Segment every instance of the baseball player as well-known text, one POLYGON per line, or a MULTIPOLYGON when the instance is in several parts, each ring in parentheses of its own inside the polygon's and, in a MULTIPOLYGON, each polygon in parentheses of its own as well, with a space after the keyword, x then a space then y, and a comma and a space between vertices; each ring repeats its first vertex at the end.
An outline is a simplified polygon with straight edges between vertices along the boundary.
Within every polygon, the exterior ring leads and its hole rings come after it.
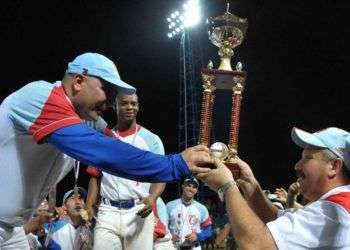
POLYGON ((199 182, 194 178, 187 178, 182 185, 182 194, 181 198, 167 203, 167 210, 169 217, 169 228, 172 235, 172 238, 176 246, 181 250, 190 249, 201 250, 200 242, 212 236, 212 223, 207 209, 205 206, 194 200, 194 197, 198 191, 199 182))
POLYGON ((196 166, 203 163, 212 162, 206 147, 199 146, 190 148, 179 154, 164 156, 141 150, 131 145, 101 134, 107 133, 106 124, 100 116, 105 108, 112 105, 117 92, 134 93, 135 89, 120 79, 117 69, 112 61, 102 55, 95 53, 86 53, 77 57, 70 63, 62 80, 54 83, 43 81, 31 82, 7 97, 0 105, 0 186, 2 192, 0 198, 0 249, 28 249, 28 244, 23 230, 22 225, 29 220, 41 201, 47 196, 49 189, 57 183, 73 168, 73 158, 87 164, 97 166, 107 172, 135 180, 153 182, 167 182, 179 180, 183 175, 189 175, 190 171, 197 172, 210 171, 209 167, 204 169, 196 166))
POLYGON ((74 190, 70 190, 66 192, 63 198, 62 205, 65 215, 58 220, 51 223, 45 224, 46 233, 45 242, 42 242, 45 247, 50 250, 62 249, 67 250, 75 250, 88 249, 92 242, 92 235, 88 226, 84 224, 85 222, 81 216, 81 211, 85 206, 85 201, 87 193, 84 188, 79 187, 77 193, 74 193, 74 190))
MULTIPOLYGON (((89 202, 88 207, 92 206, 96 199, 96 189, 98 188, 96 183, 100 182, 100 192, 101 200, 94 233, 94 249, 131 249, 147 249, 151 250, 153 246, 154 219, 152 211, 152 207, 156 204, 156 200, 161 194, 165 187, 164 183, 151 183, 138 182, 124 178, 115 176, 103 171, 101 172, 89 166, 88 173, 92 176, 89 185, 89 202), (98 178, 101 180, 94 180, 98 178)), ((137 95, 118 94, 116 99, 117 125, 113 131, 114 137, 147 151, 164 155, 164 147, 159 137, 135 122, 139 109, 139 104, 137 95)))

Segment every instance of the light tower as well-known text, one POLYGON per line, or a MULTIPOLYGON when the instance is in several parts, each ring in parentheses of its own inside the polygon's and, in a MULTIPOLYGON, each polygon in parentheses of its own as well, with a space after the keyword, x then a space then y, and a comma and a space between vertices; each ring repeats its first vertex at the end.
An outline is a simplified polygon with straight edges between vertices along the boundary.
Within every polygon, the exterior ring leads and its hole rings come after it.
POLYGON ((197 33, 194 28, 201 20, 199 0, 188 0, 183 5, 182 11, 177 10, 172 13, 167 19, 169 30, 167 35, 171 40, 180 37, 180 54, 179 77, 179 109, 178 140, 178 150, 180 151, 188 147, 198 143, 199 119, 198 100, 200 88, 198 87, 201 80, 200 76, 201 60, 201 53, 197 39, 197 33))
MULTIPOLYGON (((200 70, 202 66, 202 55, 199 42, 198 41, 198 30, 194 27, 199 24, 202 18, 201 19, 200 0, 187 0, 183 5, 181 10, 177 10, 170 14, 167 19, 169 30, 167 36, 171 39, 176 39, 180 37, 179 84, 179 110, 178 114, 179 118, 178 127, 178 150, 181 151, 190 146, 198 144, 199 136, 200 104, 201 82, 201 77, 200 70)), ((203 192, 202 191, 203 187, 201 184, 198 194, 198 199, 201 200, 203 192)), ((178 187, 180 195, 181 189, 180 184, 178 187)))

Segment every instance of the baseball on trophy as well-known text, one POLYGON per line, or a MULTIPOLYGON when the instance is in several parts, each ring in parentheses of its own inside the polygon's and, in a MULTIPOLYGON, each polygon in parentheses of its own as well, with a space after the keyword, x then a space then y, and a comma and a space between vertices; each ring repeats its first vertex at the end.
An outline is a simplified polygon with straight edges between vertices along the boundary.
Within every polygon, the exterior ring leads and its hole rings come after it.
POLYGON ((229 150, 225 143, 219 142, 215 142, 215 143, 211 145, 210 150, 212 157, 217 158, 220 160, 223 160, 227 158, 229 153, 229 150))

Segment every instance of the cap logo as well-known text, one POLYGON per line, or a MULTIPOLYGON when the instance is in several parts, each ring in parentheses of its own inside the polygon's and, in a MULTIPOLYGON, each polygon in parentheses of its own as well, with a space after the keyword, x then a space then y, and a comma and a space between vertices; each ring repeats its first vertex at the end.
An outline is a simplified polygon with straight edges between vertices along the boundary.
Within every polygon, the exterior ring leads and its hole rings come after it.
POLYGON ((341 147, 338 147, 337 149, 336 147, 336 151, 340 153, 342 155, 346 154, 345 153, 345 148, 341 147))
POLYGON ((88 69, 84 68, 83 69, 82 75, 83 74, 84 75, 88 75, 88 69))

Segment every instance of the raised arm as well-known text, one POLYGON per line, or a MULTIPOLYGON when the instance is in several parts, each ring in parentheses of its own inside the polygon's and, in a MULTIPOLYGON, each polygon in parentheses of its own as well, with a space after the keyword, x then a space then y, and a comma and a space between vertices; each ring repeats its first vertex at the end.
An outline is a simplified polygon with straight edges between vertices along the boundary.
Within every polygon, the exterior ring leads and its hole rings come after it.
POLYGON ((198 146, 190 148, 179 154, 169 155, 163 156, 139 149, 131 145, 104 135, 90 128, 85 124, 77 124, 58 129, 46 137, 46 141, 68 155, 88 165, 93 165, 109 173, 133 180, 145 182, 168 182, 179 181, 183 177, 190 174, 190 172, 207 172, 211 169, 202 168, 198 165, 212 162, 206 147, 198 146))

